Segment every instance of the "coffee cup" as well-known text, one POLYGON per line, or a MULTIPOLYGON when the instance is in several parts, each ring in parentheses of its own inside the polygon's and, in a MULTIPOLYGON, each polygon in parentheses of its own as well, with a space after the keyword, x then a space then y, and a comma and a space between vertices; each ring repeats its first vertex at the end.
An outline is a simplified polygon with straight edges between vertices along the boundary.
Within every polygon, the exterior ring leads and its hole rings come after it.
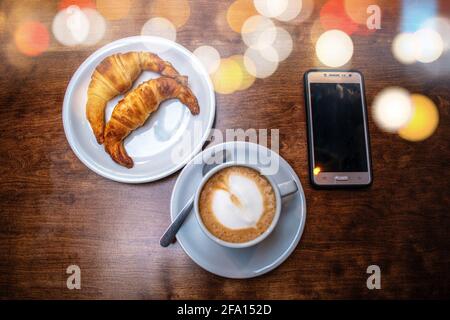
POLYGON ((280 184, 275 183, 272 177, 263 174, 257 166, 235 162, 230 162, 219 165, 210 171, 203 178, 196 191, 194 201, 194 209, 197 220, 202 230, 210 239, 223 246, 230 248, 245 248, 256 245, 265 239, 274 229, 279 219, 281 212, 281 199, 296 192, 298 188, 294 180, 290 180, 280 184))

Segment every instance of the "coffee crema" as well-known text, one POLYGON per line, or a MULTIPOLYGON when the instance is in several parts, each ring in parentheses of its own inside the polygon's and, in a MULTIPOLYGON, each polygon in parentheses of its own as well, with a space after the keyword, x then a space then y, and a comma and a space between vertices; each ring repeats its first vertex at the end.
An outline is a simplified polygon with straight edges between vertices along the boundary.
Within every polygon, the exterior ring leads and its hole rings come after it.
POLYGON ((268 229, 272 222, 275 215, 276 207, 276 199, 274 190, 270 182, 256 170, 242 166, 232 166, 221 170, 208 179, 201 191, 199 198, 199 212, 203 223, 210 233, 222 240, 233 243, 242 243, 250 241, 258 237, 268 229))

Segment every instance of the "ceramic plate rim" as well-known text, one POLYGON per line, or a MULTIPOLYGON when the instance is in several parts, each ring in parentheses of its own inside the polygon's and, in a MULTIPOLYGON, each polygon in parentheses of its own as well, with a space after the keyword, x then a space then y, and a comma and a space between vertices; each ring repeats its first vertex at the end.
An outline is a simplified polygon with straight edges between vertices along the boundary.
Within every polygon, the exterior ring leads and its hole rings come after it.
MULTIPOLYGON (((187 256, 201 268, 215 275, 223 278, 238 279, 249 279, 264 275, 275 269, 283 263, 292 253, 296 248, 303 234, 306 222, 307 211, 305 194, 299 176, 295 173, 294 179, 299 181, 298 189, 302 200, 301 208, 303 213, 300 225, 296 232, 294 241, 291 244, 288 249, 281 253, 279 257, 267 268, 250 276, 242 276, 216 272, 204 266, 191 255, 176 235, 177 241, 187 256)), ((252 145, 258 148, 265 148, 286 162, 292 170, 293 170, 289 163, 276 152, 258 144, 250 142, 238 141, 233 141, 231 142, 226 142, 215 145, 208 148, 199 153, 195 158, 209 149, 213 149, 234 144, 235 145, 241 144, 246 145, 252 145)), ((178 186, 180 182, 180 178, 185 170, 187 170, 190 163, 190 161, 180 173, 172 190, 170 201, 170 218, 173 223, 174 218, 172 216, 175 194, 175 190, 178 186)))
POLYGON ((198 154, 208 137, 214 122, 216 107, 214 89, 209 75, 204 67, 195 55, 186 48, 179 44, 164 38, 153 36, 133 36, 116 40, 98 49, 87 58, 83 62, 74 73, 70 80, 65 93, 63 103, 62 117, 65 136, 72 150, 80 161, 91 170, 97 174, 108 179, 119 182, 136 184, 150 182, 158 180, 168 176, 179 170, 184 166, 198 154), (207 129, 204 133, 200 141, 186 158, 185 160, 178 163, 170 169, 147 177, 138 178, 117 176, 104 171, 91 162, 77 147, 74 137, 70 128, 70 121, 69 112, 70 108, 69 103, 71 97, 74 91, 74 88, 80 77, 83 70, 91 63, 101 55, 104 51, 114 49, 132 43, 147 42, 154 41, 164 43, 169 46, 178 50, 190 57, 194 61, 196 70, 198 70, 199 74, 205 78, 208 88, 209 101, 211 105, 211 111, 208 120, 207 129))

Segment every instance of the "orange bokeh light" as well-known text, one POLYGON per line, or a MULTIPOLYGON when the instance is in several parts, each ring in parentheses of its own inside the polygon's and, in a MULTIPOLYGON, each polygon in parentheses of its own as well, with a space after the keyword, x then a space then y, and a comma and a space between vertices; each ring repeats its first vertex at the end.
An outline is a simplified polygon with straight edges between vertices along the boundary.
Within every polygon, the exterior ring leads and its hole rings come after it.
POLYGON ((97 6, 97 10, 107 19, 112 20, 119 20, 125 18, 129 14, 132 4, 132 0, 97 0, 96 2, 97 6))
POLYGON ((234 31, 240 33, 243 25, 246 20, 250 17, 258 14, 255 8, 252 0, 238 0, 233 2, 228 9, 226 18, 229 26, 234 31))
POLYGON ((14 38, 15 44, 18 50, 22 53, 28 56, 37 56, 41 54, 48 49, 49 45, 50 39, 49 33, 45 25, 39 22, 35 21, 28 21, 21 24, 16 30, 14 34, 14 38))
POLYGON ((353 21, 347 14, 345 10, 344 4, 344 0, 330 0, 321 8, 320 15, 320 21, 323 27, 327 30, 333 29, 337 29, 341 30, 350 35, 356 32, 359 28, 358 24, 353 21))
POLYGON ((6 17, 4 13, 0 11, 0 33, 2 33, 4 31, 6 22, 6 17))
POLYGON ((91 0, 63 0, 59 2, 58 7, 59 10, 63 10, 73 5, 77 6, 80 8, 90 8, 94 9, 96 8, 95 3, 91 0))
POLYGON ((365 25, 368 17, 370 16, 367 12, 367 8, 371 5, 377 5, 378 0, 344 0, 344 5, 345 11, 349 18, 353 20, 356 23, 360 24, 365 25))
POLYGON ((439 122, 439 115, 437 107, 431 99, 423 95, 417 94, 412 94, 411 97, 414 108, 413 114, 411 119, 407 125, 401 128, 397 133, 404 139, 415 142, 424 140, 430 137, 434 133, 438 126, 439 122))
POLYGON ((162 17, 168 20, 178 29, 185 25, 189 18, 191 13, 190 8, 189 2, 186 0, 152 0, 149 7, 151 17, 162 17))

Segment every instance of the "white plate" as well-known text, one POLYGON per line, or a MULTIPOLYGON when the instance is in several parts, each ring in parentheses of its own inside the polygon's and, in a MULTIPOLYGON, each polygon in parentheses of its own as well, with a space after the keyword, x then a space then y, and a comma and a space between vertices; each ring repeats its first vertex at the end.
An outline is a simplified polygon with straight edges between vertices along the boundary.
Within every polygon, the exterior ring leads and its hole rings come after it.
MULTIPOLYGON (((136 36, 116 41, 101 48, 90 56, 76 71, 69 84, 64 98, 63 109, 63 123, 66 136, 71 148, 80 160, 93 171, 105 177, 116 181, 130 183, 140 183, 152 181, 165 177, 182 168, 191 158, 197 154, 208 137, 215 116, 215 99, 213 87, 208 74, 202 64, 190 51, 178 44, 163 38, 144 36, 136 36), (103 59, 115 53, 126 52, 131 51, 148 51, 156 53, 163 59, 171 62, 181 75, 187 75, 189 79, 189 86, 197 97, 200 108, 200 114, 196 116, 191 115, 187 107, 177 100, 171 100, 164 102, 156 113, 151 116, 144 126, 134 131, 125 139, 125 148, 134 161, 134 168, 128 169, 116 164, 104 150, 104 146, 98 145, 85 114, 85 110, 87 98, 87 89, 94 69, 103 59)), ((134 83, 134 87, 149 79, 159 77, 154 73, 145 71, 134 83)), ((114 107, 123 96, 121 95, 110 101, 105 112, 108 121, 114 107)))
POLYGON ((227 161, 246 161, 246 159, 259 159, 253 163, 261 168, 278 164, 278 170, 274 170, 271 176, 277 184, 294 179, 298 187, 298 191, 282 200, 282 210, 279 221, 271 234, 259 244, 248 248, 239 249, 223 247, 212 240, 203 232, 199 225, 194 212, 189 215, 177 234, 176 238, 188 256, 201 267, 210 272, 223 277, 232 278, 250 278, 262 275, 274 269, 283 263, 295 249, 302 235, 306 219, 306 204, 305 197, 300 180, 290 165, 276 153, 260 145, 246 142, 227 142, 206 149, 187 164, 178 177, 172 193, 170 210, 172 222, 195 192, 202 178, 202 160, 209 159, 211 155, 223 150, 228 150, 231 156, 227 161))

